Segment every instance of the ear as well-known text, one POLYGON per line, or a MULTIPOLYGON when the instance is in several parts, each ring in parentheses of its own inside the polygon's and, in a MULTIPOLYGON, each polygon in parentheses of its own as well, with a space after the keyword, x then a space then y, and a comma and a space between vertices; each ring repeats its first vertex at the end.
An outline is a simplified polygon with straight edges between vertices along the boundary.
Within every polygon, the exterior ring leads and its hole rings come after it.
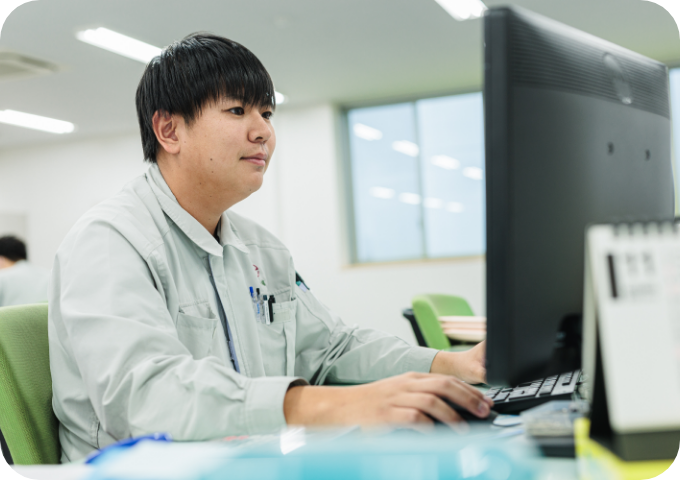
POLYGON ((177 132, 179 121, 178 117, 175 115, 171 115, 167 112, 161 111, 156 111, 152 118, 152 124, 153 130, 158 141, 162 148, 168 153, 172 155, 177 155, 180 151, 180 143, 177 132))

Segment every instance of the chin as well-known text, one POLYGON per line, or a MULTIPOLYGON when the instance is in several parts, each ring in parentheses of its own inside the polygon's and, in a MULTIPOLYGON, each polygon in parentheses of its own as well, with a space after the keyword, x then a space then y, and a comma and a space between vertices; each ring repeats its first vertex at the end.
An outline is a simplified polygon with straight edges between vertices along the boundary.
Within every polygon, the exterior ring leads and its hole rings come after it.
POLYGON ((263 177, 261 172, 258 176, 260 178, 254 178, 249 181, 246 186, 246 190, 250 193, 247 194, 252 194, 260 189, 263 183, 263 177))

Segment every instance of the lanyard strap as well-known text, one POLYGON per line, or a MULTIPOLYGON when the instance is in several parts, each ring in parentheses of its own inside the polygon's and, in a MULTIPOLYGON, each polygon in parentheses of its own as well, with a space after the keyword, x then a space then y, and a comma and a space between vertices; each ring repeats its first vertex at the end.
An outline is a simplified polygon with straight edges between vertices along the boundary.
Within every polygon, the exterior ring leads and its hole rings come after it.
POLYGON ((222 303, 217 289, 212 270, 212 266, 210 266, 210 279, 215 293, 219 316, 225 333, 232 364, 236 372, 240 373, 240 369, 230 329, 222 303))

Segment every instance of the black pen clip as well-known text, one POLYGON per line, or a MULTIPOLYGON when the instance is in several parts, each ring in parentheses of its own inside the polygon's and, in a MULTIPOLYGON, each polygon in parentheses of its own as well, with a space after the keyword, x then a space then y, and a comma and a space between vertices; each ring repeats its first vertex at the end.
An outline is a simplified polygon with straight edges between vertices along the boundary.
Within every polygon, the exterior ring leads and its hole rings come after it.
POLYGON ((268 301, 268 305, 269 313, 270 323, 273 323, 274 319, 273 310, 273 305, 276 301, 274 295, 270 295, 268 301))

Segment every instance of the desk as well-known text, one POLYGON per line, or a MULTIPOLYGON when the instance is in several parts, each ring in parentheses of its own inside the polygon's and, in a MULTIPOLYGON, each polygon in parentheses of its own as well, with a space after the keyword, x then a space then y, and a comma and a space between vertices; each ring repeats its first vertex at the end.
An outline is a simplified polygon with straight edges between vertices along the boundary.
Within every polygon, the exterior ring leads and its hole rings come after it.
MULTIPOLYGON (((47 465, 25 466, 19 465, 13 467, 15 471, 23 477, 35 480, 85 480, 93 473, 94 468, 88 465, 78 464, 67 464, 65 465, 47 465)), ((572 459, 542 458, 537 460, 541 470, 535 480, 578 480, 576 461, 572 459)), ((519 444, 530 441, 523 436, 518 436, 510 441, 519 444)), ((16 476, 16 480, 21 480, 21 477, 16 476)), ((4 473, 0 468, 0 474, 4 473)), ((3 479, 8 477, 3 475, 3 479)), ((204 442, 208 444, 211 442, 204 442)))
POLYGON ((444 333, 449 339, 457 341, 478 343, 486 339, 486 317, 474 316, 440 316, 438 319, 444 333))
MULTIPOLYGON (((22 477, 34 480, 85 480, 93 471, 93 467, 82 464, 66 464, 64 465, 18 465, 11 467, 22 477)), ((17 480, 21 477, 17 476, 17 480)))
MULTIPOLYGON (((17 466, 13 467, 16 472, 23 477, 34 480, 86 480, 88 476, 92 474, 93 468, 86 465, 39 465, 37 466, 17 466)), ((552 459, 546 458, 540 460, 542 470, 536 480, 578 480, 576 462, 572 459, 552 459)), ((24 480, 18 477, 17 480, 24 480)))

